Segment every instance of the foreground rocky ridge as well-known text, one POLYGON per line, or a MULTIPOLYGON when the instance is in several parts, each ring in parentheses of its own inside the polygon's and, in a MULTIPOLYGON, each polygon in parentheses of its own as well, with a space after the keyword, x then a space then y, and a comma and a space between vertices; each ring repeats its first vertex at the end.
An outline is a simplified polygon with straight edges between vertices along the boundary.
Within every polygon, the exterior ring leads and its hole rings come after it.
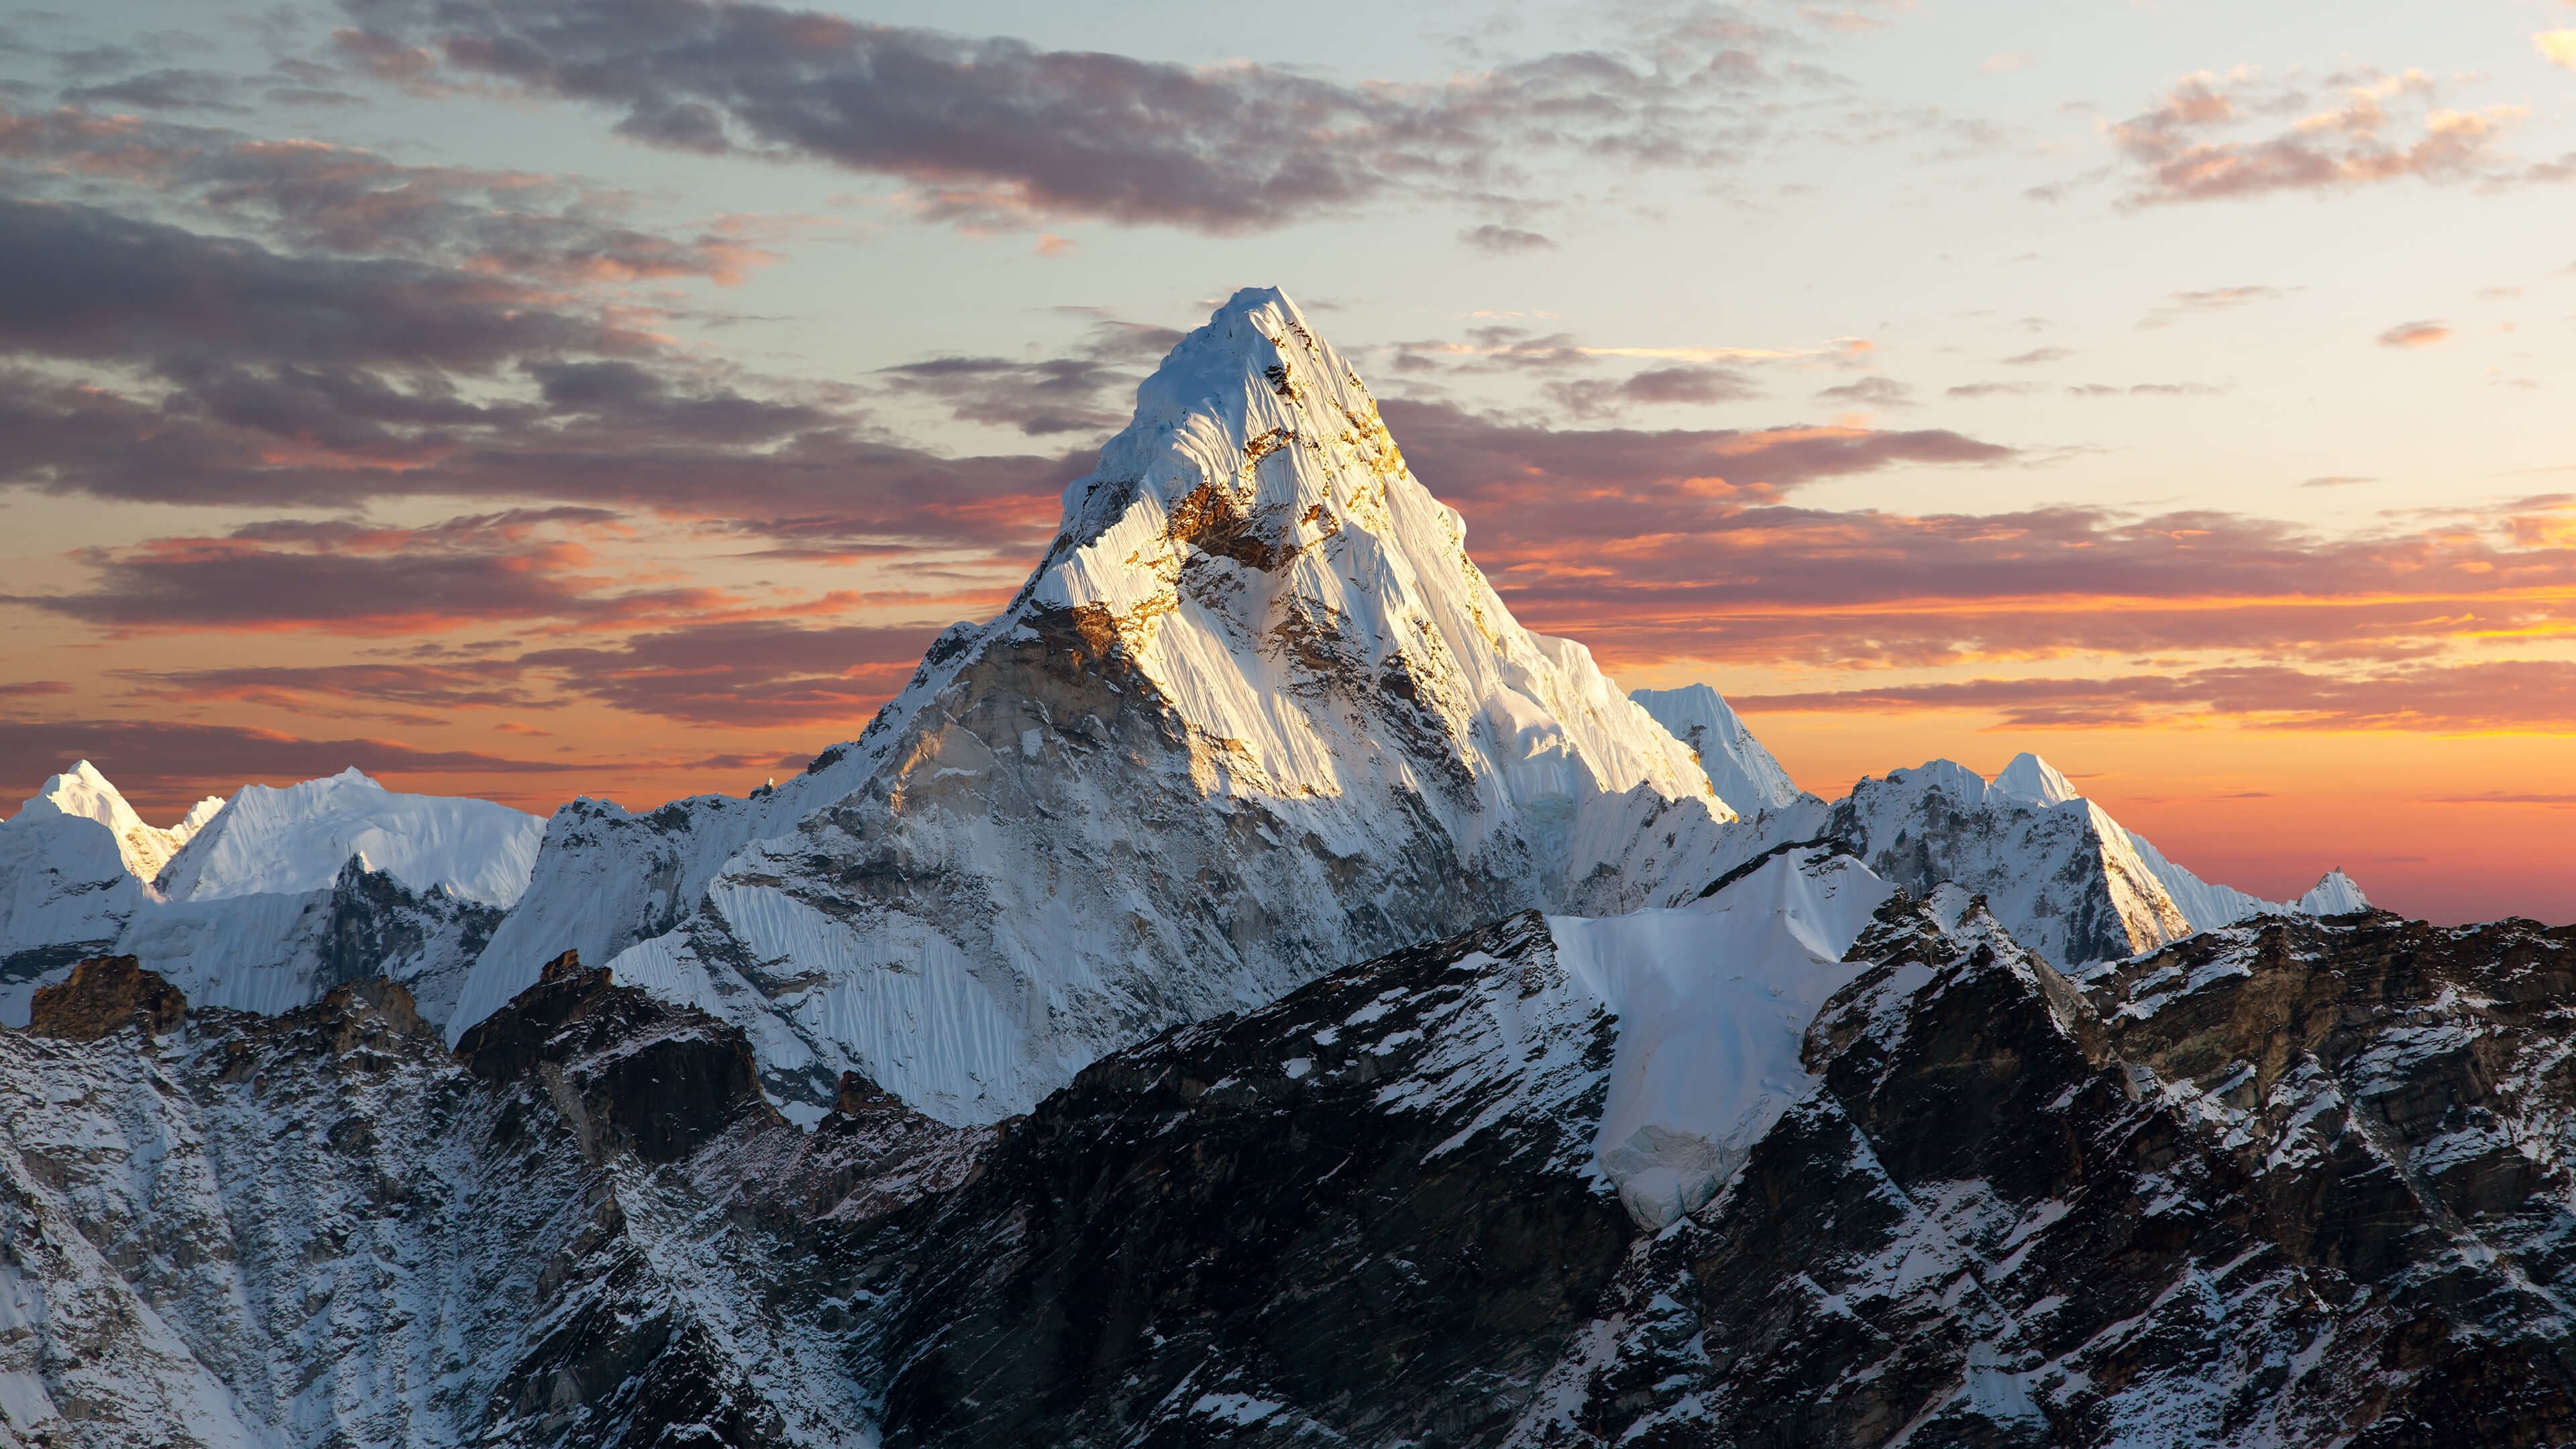
MULTIPOLYGON (((449 1053, 390 983, 358 983, 283 1018, 175 1007, 131 964, 96 967, 47 1002, 38 1034, 0 1034, 0 1219, 10 1323, 0 1330, 0 1413, 14 1442, 58 1444, 1197 1444, 1954 1444, 2557 1443, 2576 1433, 2568 1041, 2576 1012, 2576 932, 2519 922, 2448 931, 2384 915, 2263 919, 2070 977, 2023 949, 1964 891, 1888 898, 1806 1032, 1807 1081, 1716 1194, 1660 1228, 1617 1191, 1597 1134, 1630 1030, 1581 988, 1567 923, 1531 914, 1332 974, 1256 1011, 1177 1030, 1096 1063, 1030 1114, 993 1127, 945 1127, 853 1076, 811 1134, 776 1116, 739 1030, 564 959, 449 1053)), ((1804 879, 1855 867, 1819 850, 1785 859, 1804 879)))

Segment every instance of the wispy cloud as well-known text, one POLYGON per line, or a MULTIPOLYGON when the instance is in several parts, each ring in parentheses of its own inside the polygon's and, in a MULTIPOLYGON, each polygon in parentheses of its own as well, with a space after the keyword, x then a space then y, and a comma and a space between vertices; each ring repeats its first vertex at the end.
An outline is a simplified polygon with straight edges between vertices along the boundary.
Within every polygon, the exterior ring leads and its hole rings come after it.
POLYGON ((2419 70, 2390 75, 2366 75, 2317 102, 2291 86, 2269 83, 2253 72, 2193 74, 2176 83, 2156 107, 2109 127, 2112 144, 2135 169, 2127 201, 2140 205, 2244 198, 2283 192, 2328 190, 2412 179, 2443 182, 2478 176, 2497 163, 2495 141, 2525 114, 2519 107, 2495 104, 2473 112, 2438 105, 2439 84, 2419 70))
POLYGON ((2417 349, 2437 345, 2450 339, 2454 331, 2447 322, 2429 319, 2406 322, 2391 327, 2378 334, 2375 340, 2379 346, 2398 349, 2417 349))
POLYGON ((2149 310, 2137 325, 2143 330, 2169 326, 2188 317, 2229 311, 2256 303, 2278 300, 2296 293, 2300 288, 2285 288, 2266 285, 2243 285, 2228 287, 2171 293, 2149 310))

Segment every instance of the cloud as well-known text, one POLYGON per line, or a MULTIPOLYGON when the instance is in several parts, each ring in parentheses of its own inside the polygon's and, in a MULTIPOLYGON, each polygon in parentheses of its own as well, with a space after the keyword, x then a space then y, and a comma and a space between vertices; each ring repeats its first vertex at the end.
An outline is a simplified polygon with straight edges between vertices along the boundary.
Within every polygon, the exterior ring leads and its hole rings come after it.
POLYGON ((1849 427, 1789 427, 1761 430, 1552 429, 1471 412, 1453 404, 1389 399, 1380 408, 1418 476, 1439 495, 1466 508, 1511 510, 1515 528, 1574 539, 1626 537, 1687 524, 1696 511, 1773 497, 1820 478, 1870 472, 1904 463, 1989 464, 2012 459, 2014 450, 1944 430, 1891 431, 1849 427), (1588 520, 1559 535, 1560 526, 1577 518, 1588 520))
POLYGON ((2576 29, 2560 29, 2535 33, 2532 38, 2536 49, 2547 62, 2576 70, 2576 29))
POLYGON ((1741 487, 1717 465, 1718 482, 1602 453, 1587 476, 1546 470, 1544 444, 1501 439, 1481 466, 1418 455, 1417 471, 1468 517, 1471 550, 1518 615, 1537 629, 1583 639, 1607 659, 1628 663, 1686 659, 1769 665, 1952 667, 1970 660, 2233 650, 2335 665, 2421 658, 2468 639, 2576 639, 2576 534, 2562 505, 2536 499, 2496 517, 2439 520, 2418 530, 2329 537, 2280 521, 2215 511, 2138 515, 2070 506, 1981 515, 1809 510, 1784 499, 1788 488, 1741 487))
POLYGON ((2377 481, 2375 477, 2364 475, 2322 475, 2303 480, 2299 486, 2303 488, 2329 488, 2355 485, 2377 481))
POLYGON ((2301 92, 2242 73, 2225 77, 2202 71, 2174 84, 2158 106, 2108 128, 2113 147, 2136 169, 2127 203, 2141 205, 2243 198, 2290 191, 2319 191, 2413 179, 2439 182, 2473 178, 2494 169, 2494 142, 2524 114, 2514 106, 2493 106, 2474 112, 2436 106, 2437 85, 2420 71, 2366 76, 2314 110, 2301 92), (2248 138, 2241 133, 2260 124, 2273 132, 2248 138))
POLYGON ((2227 311, 2256 303, 2282 299, 2304 289, 2255 284, 2194 291, 2180 291, 2169 294, 2148 312, 2137 325, 2143 330, 2168 326, 2187 317, 2227 311))
POLYGON ((1898 408, 1914 406, 1911 389, 1901 382, 1882 376, 1872 375, 1847 384, 1826 388, 1816 394, 1817 399, 1839 401, 1870 408, 1898 408))
POLYGON ((400 663, 350 663, 302 666, 240 666, 185 670, 119 669, 111 673, 144 698, 190 705, 244 704, 312 714, 382 713, 389 709, 448 711, 503 708, 519 710, 553 707, 557 702, 543 698, 528 686, 525 669, 513 659, 428 660, 414 658, 400 663))
POLYGON ((587 627, 621 626, 758 607, 742 595, 707 587, 630 589, 584 545, 559 533, 560 526, 606 521, 596 510, 558 508, 456 518, 429 528, 373 527, 356 523, 283 521, 252 525, 215 538, 162 538, 124 549, 90 548, 73 555, 97 574, 95 586, 78 594, 0 595, 3 601, 127 633, 175 630, 201 632, 292 630, 374 636, 434 633, 499 622, 551 620, 587 627))
POLYGON ((2414 349, 2432 346, 2447 341, 2453 334, 2452 328, 2445 322, 2438 320, 2417 320, 2396 325, 2378 334, 2375 340, 2379 346, 2400 349, 2414 349))
POLYGON ((1550 238, 1538 232, 1494 224, 1484 224, 1460 233, 1459 240, 1472 248, 1496 255, 1514 255, 1545 250, 1555 250, 1557 244, 1550 238))
POLYGON ((1234 232, 1340 212, 1399 189, 1494 193, 1544 152, 1653 165, 1703 164, 1724 154, 1729 124, 1715 105, 1766 79, 1743 26, 1677 26, 1656 37, 1646 58, 1628 60, 1605 49, 1547 56, 1421 85, 1335 82, 1249 62, 1195 67, 863 23, 760 4, 673 0, 643 7, 606 0, 343 0, 356 25, 339 39, 343 55, 408 88, 459 80, 615 109, 621 136, 689 151, 795 155, 902 181, 922 214, 983 224, 1056 214, 1234 232))
POLYGON ((2063 389, 2068 396, 2085 398, 2144 396, 2217 396, 2227 392, 2228 388, 2198 383, 2139 383, 2128 385, 2084 384, 2071 385, 2063 389))
POLYGON ((86 757, 140 808, 170 811, 209 793, 228 794, 245 782, 287 783, 334 774, 353 766, 378 776, 553 776, 601 769, 597 759, 529 760, 474 751, 427 749, 397 740, 370 737, 315 739, 264 729, 168 721, 113 718, 0 722, 0 758, 59 768, 86 757))
POLYGON ((530 759, 469 750, 443 750, 377 737, 313 738, 267 729, 173 721, 115 718, 0 722, 0 759, 34 762, 26 786, 78 759, 90 759, 140 810, 167 818, 208 794, 228 795, 245 783, 284 784, 331 775, 353 766, 400 788, 437 790, 441 784, 546 808, 545 797, 616 774, 667 778, 684 773, 801 769, 805 756, 717 751, 652 758, 618 758, 567 752, 555 759, 530 759), (545 794, 527 799, 530 788, 545 794))
POLYGON ((64 358, 133 359, 179 350, 201 350, 238 360, 376 364, 478 370, 523 353, 643 352, 648 339, 606 321, 549 311, 544 296, 513 280, 390 261, 282 256, 259 246, 132 219, 92 207, 0 197, 0 349, 64 358))
POLYGON ((1981 70, 1990 74, 2008 73, 2026 68, 2032 63, 2033 57, 2028 51, 2009 51, 1990 55, 1980 65, 1981 70))
POLYGON ((1126 422, 1135 387, 1149 368, 1182 339, 1177 330, 1100 318, 1071 355, 1030 361, 985 357, 948 356, 883 368, 877 373, 897 392, 932 398, 946 405, 953 419, 1010 427, 1030 437, 1069 433, 1106 434, 1126 422))
POLYGON ((749 727, 838 726, 852 734, 911 677, 937 627, 807 627, 780 621, 755 620, 703 624, 635 635, 612 647, 547 649, 520 656, 518 667, 552 674, 571 692, 597 699, 627 711, 678 720, 749 727))
POLYGON ((2345 676, 2286 666, 2229 667, 2091 679, 1979 679, 1946 683, 1741 697, 1736 706, 1744 711, 1863 712, 1933 709, 1991 710, 2012 728, 2092 728, 2162 723, 2195 717, 2222 718, 2260 728, 2351 731, 2576 733, 2576 664, 2554 661, 2493 661, 2412 665, 2345 676))
POLYGON ((83 182, 106 180, 185 202, 286 247, 364 256, 394 256, 559 285, 695 276, 730 284, 775 257, 762 243, 781 223, 757 217, 726 217, 685 236, 644 230, 621 219, 633 199, 566 177, 510 170, 394 163, 363 149, 303 140, 265 140, 229 130, 107 115, 67 107, 39 114, 0 110, 0 155, 37 163, 48 175, 83 182))
POLYGON ((1978 399, 1995 396, 2024 395, 2043 390, 2044 384, 2021 381, 1981 381, 1945 388, 1945 396, 1962 399, 1978 399))
POLYGON ((2002 359, 2006 365, 2025 366, 2045 365, 2064 360, 2075 355, 2071 349, 2057 346, 2047 346, 2002 359))
MULTIPOLYGON (((842 388, 736 387, 608 308, 580 306, 546 283, 398 258, 303 255, 119 215, 93 206, 0 197, 0 354, 0 443, 0 483, 139 502, 346 507, 373 498, 425 496, 562 500, 771 527, 799 545, 932 544, 1023 558, 1042 546, 1056 518, 1055 494, 1090 461, 1071 454, 951 458, 890 441, 842 388)), ((1045 399, 1040 378, 981 375, 914 379, 965 414, 1045 399)), ((1170 334, 1103 323, 1084 346, 1086 377, 1101 384, 1170 334)))
POLYGON ((1630 405, 1684 405, 1707 406, 1755 398, 1763 395, 1753 379, 1737 369, 1713 366, 1679 366, 1644 370, 1618 381, 1590 378, 1550 383, 1547 394, 1577 417, 1591 418, 1615 413, 1630 405))
POLYGON ((189 68, 161 68, 108 83, 67 88, 61 98, 73 104, 127 106, 156 111, 194 109, 234 111, 244 109, 237 101, 237 83, 232 77, 212 71, 189 68))

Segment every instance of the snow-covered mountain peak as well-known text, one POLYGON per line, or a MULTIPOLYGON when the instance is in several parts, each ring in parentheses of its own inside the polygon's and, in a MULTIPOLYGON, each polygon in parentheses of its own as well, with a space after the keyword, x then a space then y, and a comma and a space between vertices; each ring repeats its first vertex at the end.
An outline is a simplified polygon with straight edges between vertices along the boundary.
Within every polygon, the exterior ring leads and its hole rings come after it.
POLYGON ((219 798, 200 801, 174 829, 149 826, 102 773, 85 759, 46 780, 12 819, 24 823, 49 816, 94 821, 110 832, 128 872, 148 882, 223 803, 219 798))
POLYGON ((1464 521, 1413 478, 1360 378, 1282 292, 1248 287, 1180 342, 1139 390, 1136 419, 1104 448, 1097 472, 1068 486, 1063 530, 1015 610, 1023 623, 1052 622, 1141 672, 1193 732, 1219 792, 1340 795, 1366 774, 1429 794, 1467 845, 1481 837, 1499 809, 1646 787, 1727 813, 1688 751, 1611 685, 1582 646, 1521 629, 1466 553, 1464 521), (1367 715, 1393 713, 1395 730, 1324 705, 1337 695, 1367 715))
POLYGON ((1786 771, 1753 734, 1718 691, 1703 683, 1672 690, 1638 689, 1629 696, 1695 753, 1718 795, 1740 816, 1786 807, 1806 797, 1786 771))
POLYGON ((543 819, 482 800, 395 793, 355 768, 281 789, 257 784, 245 786, 195 834, 159 874, 160 889, 173 899, 205 901, 258 894, 297 893, 329 888, 354 855, 418 892, 446 889, 456 896, 504 908, 515 903, 527 884, 544 827, 543 819))
POLYGON ((2017 755, 1992 781, 1991 789, 2046 808, 2082 797, 2066 777, 2036 754, 2024 752, 2017 755))
POLYGON ((773 1092, 819 1105, 850 1069, 939 1119, 962 1124, 1022 1112, 1093 1059, 1165 1026, 1259 1003, 1335 967, 1531 908, 1584 910, 1609 897, 1663 898, 1712 879, 1698 846, 1734 817, 1689 749, 1618 689, 1581 646, 1522 628, 1466 553, 1464 521, 1414 478, 1357 374, 1283 294, 1242 291, 1181 342, 1139 390, 1136 419, 1104 447, 1097 470, 1068 487, 1060 532, 1001 618, 941 635, 913 680, 856 742, 823 752, 813 773, 756 802, 682 801, 646 817, 584 804, 558 813, 528 898, 495 934, 461 995, 451 1035, 516 994, 552 954, 575 948, 629 982, 737 1021, 755 1043, 773 1092))
POLYGON ((2291 907, 2297 912, 2320 917, 2340 916, 2370 909, 2370 902, 2360 886, 2340 866, 2330 870, 2291 907))

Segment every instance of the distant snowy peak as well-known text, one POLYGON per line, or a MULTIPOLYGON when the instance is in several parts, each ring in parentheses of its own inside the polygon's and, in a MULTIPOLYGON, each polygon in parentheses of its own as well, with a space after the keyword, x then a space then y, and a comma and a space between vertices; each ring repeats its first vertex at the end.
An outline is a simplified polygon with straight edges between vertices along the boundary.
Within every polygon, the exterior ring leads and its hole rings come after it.
POLYGON ((167 863, 222 806, 222 799, 211 797, 192 807, 175 828, 160 828, 147 824, 114 786, 88 760, 80 760, 69 770, 48 778, 12 821, 27 822, 50 815, 93 821, 110 831, 128 871, 143 881, 154 879, 167 863))
POLYGON ((1722 695, 1704 683, 1673 690, 1638 689, 1629 696, 1679 741, 1693 749, 1717 794, 1741 817, 1791 805, 1805 796, 1778 761, 1752 734, 1722 695))
POLYGON ((353 767, 341 774, 284 788, 246 785, 174 855, 157 879, 162 892, 175 900, 211 900, 258 894, 289 894, 329 888, 354 855, 417 892, 445 891, 484 904, 506 907, 516 903, 528 883, 545 821, 481 799, 395 794, 353 767))
POLYGON ((1993 780, 1991 789, 2046 808, 2079 798, 2079 794, 2065 776, 2036 754, 2025 752, 2017 755, 1993 780))
POLYGON ((2360 890, 2337 871, 2297 903, 2275 902, 2199 878, 2075 791, 2068 779, 2038 756, 2024 752, 1991 782, 1953 761, 1939 760, 1857 784, 1852 794, 1834 805, 1831 830, 1882 875, 1920 894, 1945 880, 1988 896, 1990 908, 2007 930, 2051 961, 2067 965, 2126 956, 2262 914, 2326 914, 2319 906, 2362 909, 2360 890))
POLYGON ((2292 905, 2295 911, 2321 918, 2351 914, 2371 909, 2371 904, 2358 884, 2339 867, 2329 871, 2307 892, 2292 905))

